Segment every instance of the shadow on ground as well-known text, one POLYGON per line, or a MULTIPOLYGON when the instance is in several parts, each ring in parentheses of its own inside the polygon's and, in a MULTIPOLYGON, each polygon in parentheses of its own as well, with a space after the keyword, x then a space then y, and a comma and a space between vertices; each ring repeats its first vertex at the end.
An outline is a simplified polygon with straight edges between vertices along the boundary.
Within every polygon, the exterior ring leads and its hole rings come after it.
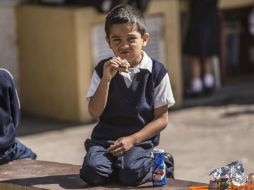
POLYGON ((45 132, 61 130, 72 127, 77 127, 81 125, 85 125, 89 124, 96 123, 96 121, 86 122, 78 122, 62 121, 58 121, 50 119, 41 118, 34 116, 23 114, 22 115, 20 125, 17 130, 17 136, 19 137, 23 136, 36 134, 45 132))
POLYGON ((209 96, 205 96, 196 98, 185 98, 183 102, 183 106, 179 109, 184 109, 199 106, 223 106, 231 104, 240 105, 245 105, 254 104, 254 79, 253 81, 245 82, 240 82, 224 86, 220 89, 216 90, 214 93, 209 96))

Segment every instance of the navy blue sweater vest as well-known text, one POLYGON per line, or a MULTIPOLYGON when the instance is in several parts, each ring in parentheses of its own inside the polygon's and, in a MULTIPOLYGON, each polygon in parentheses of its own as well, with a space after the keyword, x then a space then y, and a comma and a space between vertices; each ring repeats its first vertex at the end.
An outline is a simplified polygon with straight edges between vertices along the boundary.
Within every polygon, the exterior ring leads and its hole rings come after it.
MULTIPOLYGON (((151 74, 147 69, 140 69, 140 73, 136 73, 130 87, 128 88, 125 83, 123 76, 118 73, 116 75, 111 81, 110 85, 109 90, 108 98, 106 106, 101 116, 100 116, 98 124, 95 127, 92 133, 92 138, 99 140, 115 140, 121 137, 127 136, 132 134, 142 129, 146 125, 154 119, 154 90, 160 83, 167 71, 162 63, 152 59, 153 65, 151 74)), ((109 59, 104 59, 96 66, 95 70, 100 78, 102 78, 103 72, 103 65, 109 59)), ((151 140, 155 146, 159 144, 159 133, 151 139, 151 140)))
POLYGON ((15 137, 15 130, 18 125, 20 116, 19 103, 17 98, 15 85, 13 80, 7 71, 3 70, 0 70, 0 151, 9 148, 13 143, 14 145, 15 137))

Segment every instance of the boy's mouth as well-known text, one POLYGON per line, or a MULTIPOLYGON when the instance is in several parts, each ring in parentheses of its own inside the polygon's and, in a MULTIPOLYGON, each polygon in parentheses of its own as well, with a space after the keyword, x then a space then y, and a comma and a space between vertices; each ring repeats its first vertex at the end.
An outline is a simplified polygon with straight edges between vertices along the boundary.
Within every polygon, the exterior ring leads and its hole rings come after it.
POLYGON ((120 52, 121 57, 125 58, 130 55, 130 52, 126 51, 121 51, 123 52, 120 52))

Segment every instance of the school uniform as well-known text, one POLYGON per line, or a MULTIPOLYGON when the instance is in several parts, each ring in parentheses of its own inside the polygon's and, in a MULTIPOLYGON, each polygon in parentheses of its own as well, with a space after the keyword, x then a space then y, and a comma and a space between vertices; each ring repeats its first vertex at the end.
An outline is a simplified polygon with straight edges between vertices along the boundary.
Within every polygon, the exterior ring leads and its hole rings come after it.
POLYGON ((9 161, 17 159, 26 158, 30 158, 35 159, 36 155, 28 148, 15 138, 15 131, 18 126, 20 118, 20 104, 19 100, 12 75, 6 70, 0 68, 0 164, 3 164, 9 161))
POLYGON ((183 53, 190 56, 195 56, 203 59, 204 58, 210 57, 218 54, 219 44, 219 20, 217 4, 218 0, 190 0, 190 16, 188 28, 184 42, 183 49, 183 53))
MULTIPOLYGON (((140 63, 134 68, 129 68, 130 73, 118 72, 115 77, 111 80, 109 88, 107 103, 105 108, 99 119, 99 121, 92 132, 91 139, 86 139, 85 146, 87 153, 85 157, 83 165, 80 171, 80 175, 88 184, 97 185, 105 183, 117 176, 121 183, 128 185, 137 185, 151 180, 152 168, 153 160, 151 156, 152 149, 159 144, 159 134, 146 141, 136 145, 122 156, 116 158, 106 152, 111 143, 121 137, 128 136, 135 133, 140 130, 154 119, 154 109, 165 105, 172 106, 175 102, 171 89, 169 77, 164 65, 156 60, 152 59, 143 51, 143 57, 140 63)), ((108 59, 106 59, 98 63, 93 74, 92 81, 87 95, 88 99, 94 95, 102 77, 103 73, 103 66, 108 59)))

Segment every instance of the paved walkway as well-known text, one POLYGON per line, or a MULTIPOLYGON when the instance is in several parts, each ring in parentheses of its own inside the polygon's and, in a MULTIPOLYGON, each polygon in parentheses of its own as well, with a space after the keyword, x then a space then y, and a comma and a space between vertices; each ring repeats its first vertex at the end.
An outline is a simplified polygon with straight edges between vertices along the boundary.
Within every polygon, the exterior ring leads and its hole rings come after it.
MULTIPOLYGON (((225 165, 236 160, 242 160, 246 173, 254 172, 254 153, 253 149, 254 141, 254 86, 252 82, 224 87, 218 91, 213 96, 191 100, 186 100, 182 109, 171 111, 169 115, 170 122, 168 126, 162 133, 160 147, 173 154, 175 159, 176 169, 176 178, 179 179, 203 182, 207 183, 210 179, 209 172, 215 168, 225 165)), ((19 139, 34 150, 38 155, 39 160, 55 161, 65 163, 77 164, 81 165, 85 154, 83 146, 84 139, 89 137, 95 123, 87 124, 62 123, 42 120, 24 116, 18 131, 19 139)))

